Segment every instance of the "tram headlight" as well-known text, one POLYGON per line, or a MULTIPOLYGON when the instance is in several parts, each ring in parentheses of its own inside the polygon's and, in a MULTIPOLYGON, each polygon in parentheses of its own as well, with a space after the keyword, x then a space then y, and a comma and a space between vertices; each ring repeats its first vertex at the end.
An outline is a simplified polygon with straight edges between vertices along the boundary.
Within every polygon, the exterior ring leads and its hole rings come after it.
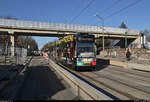
POLYGON ((77 66, 83 66, 85 64, 82 62, 77 61, 77 66))

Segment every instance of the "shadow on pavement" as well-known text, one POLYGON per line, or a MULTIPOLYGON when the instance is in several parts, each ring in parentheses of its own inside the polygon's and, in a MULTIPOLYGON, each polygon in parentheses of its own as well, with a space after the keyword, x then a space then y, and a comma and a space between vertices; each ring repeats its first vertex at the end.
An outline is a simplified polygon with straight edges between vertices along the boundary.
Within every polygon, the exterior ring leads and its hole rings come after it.
POLYGON ((108 68, 106 67, 110 65, 110 60, 108 59, 103 59, 97 58, 97 65, 95 69, 95 71, 99 71, 105 68, 108 68))
POLYGON ((60 91, 64 90, 67 88, 61 83, 61 79, 58 79, 57 77, 51 69, 47 66, 32 66, 28 68, 24 75, 24 80, 15 98, 13 99, 18 100, 44 100, 51 99, 51 97, 60 91))

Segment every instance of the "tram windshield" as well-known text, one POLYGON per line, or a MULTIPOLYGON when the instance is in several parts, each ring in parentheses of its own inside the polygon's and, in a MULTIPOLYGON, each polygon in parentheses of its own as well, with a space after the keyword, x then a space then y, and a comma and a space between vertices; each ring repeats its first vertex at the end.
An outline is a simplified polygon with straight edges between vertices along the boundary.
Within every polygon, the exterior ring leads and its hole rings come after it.
POLYGON ((86 52, 93 52, 93 47, 78 47, 78 51, 79 53, 86 52))
POLYGON ((94 57, 94 51, 95 53, 94 48, 94 43, 79 43, 78 42, 77 47, 78 56, 91 57, 89 56, 94 57))

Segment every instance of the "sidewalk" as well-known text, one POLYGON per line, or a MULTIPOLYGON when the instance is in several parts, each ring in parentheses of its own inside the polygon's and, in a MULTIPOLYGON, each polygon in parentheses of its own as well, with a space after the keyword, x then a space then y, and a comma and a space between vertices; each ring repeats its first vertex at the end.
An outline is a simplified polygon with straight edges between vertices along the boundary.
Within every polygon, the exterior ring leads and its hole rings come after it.
POLYGON ((115 58, 111 57, 103 57, 99 55, 95 56, 98 58, 105 59, 109 59, 110 60, 110 64, 123 67, 126 68, 135 69, 147 71, 150 71, 150 61, 146 61, 148 60, 144 61, 146 60, 136 60, 134 59, 130 61, 126 61, 126 60, 125 56, 124 58, 119 58, 113 57, 115 58))

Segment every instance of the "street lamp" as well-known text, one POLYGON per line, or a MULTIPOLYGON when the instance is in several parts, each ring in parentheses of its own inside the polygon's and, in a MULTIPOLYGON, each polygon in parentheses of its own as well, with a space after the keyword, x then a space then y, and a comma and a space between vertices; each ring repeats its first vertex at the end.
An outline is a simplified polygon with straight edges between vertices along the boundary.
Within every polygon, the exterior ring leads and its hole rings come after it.
POLYGON ((96 16, 102 21, 102 34, 103 32, 102 40, 103 50, 104 52, 104 19, 100 16, 97 14, 93 15, 96 16))

